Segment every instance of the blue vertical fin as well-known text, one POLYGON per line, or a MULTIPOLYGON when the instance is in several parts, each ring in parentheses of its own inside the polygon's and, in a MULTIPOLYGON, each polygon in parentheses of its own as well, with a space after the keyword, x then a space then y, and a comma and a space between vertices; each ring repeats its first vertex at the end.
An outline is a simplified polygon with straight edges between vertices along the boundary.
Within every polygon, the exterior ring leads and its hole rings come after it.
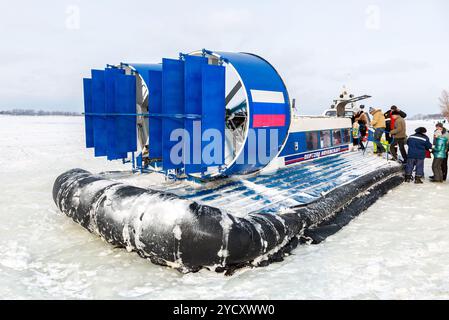
POLYGON ((125 153, 137 151, 137 120, 135 115, 136 113, 136 79, 134 75, 116 74, 115 88, 116 106, 116 110, 118 113, 129 114, 135 114, 132 115, 116 117, 116 148, 117 153, 125 153))
MULTIPOLYGON (((148 70, 148 80, 147 84, 149 92, 149 113, 160 114, 162 113, 162 71, 152 70, 148 70)), ((159 117, 149 117, 149 159, 162 159, 162 119, 159 117)))
MULTIPOLYGON (((116 103, 117 105, 115 90, 116 85, 115 85, 117 78, 117 74, 123 74, 125 70, 116 68, 107 68, 105 71, 105 108, 107 114, 111 114, 118 113, 116 103)), ((118 152, 117 145, 117 133, 116 124, 119 119, 120 115, 116 116, 111 116, 111 115, 107 117, 107 159, 110 160, 122 159, 127 157, 127 154, 122 152, 118 152)))
MULTIPOLYGON (((186 55, 185 58, 185 72, 184 76, 185 82, 185 114, 194 114, 201 115, 202 109, 202 66, 207 65, 208 59, 204 57, 186 55)), ((184 121, 184 126, 189 137, 190 138, 185 140, 184 150, 188 150, 184 157, 185 171, 187 173, 195 173, 204 171, 204 168, 201 163, 201 119, 196 119, 186 118, 184 121)))
POLYGON ((183 118, 175 118, 174 115, 179 114, 184 114, 184 61, 163 58, 162 87, 162 111, 163 115, 162 126, 162 165, 164 170, 175 169, 179 169, 183 167, 182 155, 180 151, 177 156, 171 157, 172 150, 175 152, 174 146, 180 143, 180 136, 177 141, 170 141, 170 136, 178 129, 183 129, 183 118))
POLYGON ((86 148, 94 148, 94 137, 93 120, 93 116, 89 115, 92 111, 92 79, 86 78, 83 80, 84 102, 85 124, 85 134, 86 148))
POLYGON ((94 153, 96 157, 105 156, 107 155, 107 122, 105 112, 105 79, 103 70, 92 70, 92 112, 96 114, 93 118, 94 153))
POLYGON ((202 116, 201 120, 202 124, 202 136, 207 139, 207 131, 215 133, 214 137, 207 141, 202 141, 202 151, 211 143, 213 143, 215 147, 211 153, 212 159, 207 159, 207 152, 205 152, 205 156, 202 162, 206 162, 203 166, 218 166, 224 164, 224 150, 225 128, 225 67, 218 65, 202 65, 202 116), (220 154, 215 154, 216 151, 220 154))

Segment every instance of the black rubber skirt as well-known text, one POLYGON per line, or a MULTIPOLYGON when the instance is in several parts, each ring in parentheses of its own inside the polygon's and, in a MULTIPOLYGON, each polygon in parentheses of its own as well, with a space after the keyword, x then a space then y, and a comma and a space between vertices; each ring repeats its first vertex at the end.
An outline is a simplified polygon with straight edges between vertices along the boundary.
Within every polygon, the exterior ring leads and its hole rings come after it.
POLYGON ((353 218, 366 209, 380 197, 404 181, 402 167, 392 166, 377 170, 350 183, 341 186, 306 206, 291 208, 290 212, 281 214, 259 213, 249 214, 243 217, 237 217, 218 208, 202 205, 179 197, 173 194, 133 186, 110 180, 81 169, 74 169, 62 174, 56 179, 53 189, 53 198, 60 211, 85 228, 115 246, 119 246, 138 253, 142 257, 147 258, 156 264, 173 267, 182 272, 194 272, 204 268, 221 272, 225 271, 230 273, 239 268, 249 266, 264 266, 276 261, 282 261, 300 242, 317 243, 339 230, 353 218))

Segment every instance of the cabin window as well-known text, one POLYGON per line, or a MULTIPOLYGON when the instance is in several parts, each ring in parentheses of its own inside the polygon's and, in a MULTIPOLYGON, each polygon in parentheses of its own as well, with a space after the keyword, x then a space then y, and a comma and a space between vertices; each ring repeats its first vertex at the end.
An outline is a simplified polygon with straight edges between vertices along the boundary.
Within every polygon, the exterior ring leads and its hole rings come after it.
POLYGON ((341 130, 343 131, 343 143, 350 143, 351 139, 351 129, 348 128, 346 129, 341 130))
POLYGON ((331 132, 328 130, 324 130, 326 131, 321 131, 320 135, 321 141, 321 148, 327 148, 331 147, 331 132))
POLYGON ((306 140, 307 150, 315 150, 319 149, 319 143, 318 132, 306 132, 306 140))
POLYGON ((333 140, 333 144, 334 146, 342 144, 342 139, 341 130, 333 130, 333 135, 332 133, 333 140))

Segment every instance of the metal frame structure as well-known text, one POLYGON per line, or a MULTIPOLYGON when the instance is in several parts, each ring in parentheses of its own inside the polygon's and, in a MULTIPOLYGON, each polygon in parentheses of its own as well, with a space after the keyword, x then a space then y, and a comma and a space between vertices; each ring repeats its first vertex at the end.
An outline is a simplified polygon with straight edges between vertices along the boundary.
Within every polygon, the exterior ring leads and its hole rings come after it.
MULTIPOLYGON (((206 179, 229 175, 251 173, 260 170, 267 165, 256 157, 256 161, 250 163, 249 159, 253 149, 249 147, 251 134, 266 141, 256 141, 256 149, 265 146, 264 154, 269 153, 269 161, 278 156, 287 140, 292 117, 288 92, 282 79, 272 65, 257 55, 246 53, 216 52, 204 49, 187 54, 180 54, 178 60, 164 58, 161 64, 147 64, 121 63, 117 65, 107 65, 105 70, 92 70, 92 79, 84 79, 86 130, 86 147, 95 149, 95 156, 107 156, 108 160, 123 159, 123 162, 133 162, 133 171, 147 172, 151 171, 164 172, 167 176, 181 178, 190 177, 206 179), (170 133, 177 129, 184 129, 189 133, 193 133, 192 121, 201 120, 201 133, 207 129, 218 129, 222 137, 223 155, 229 142, 225 139, 226 132, 232 136, 232 153, 213 165, 190 163, 183 158, 182 163, 175 164, 169 156, 169 152, 176 143, 171 140, 170 133), (239 79, 225 96, 225 68, 230 69, 239 79), (246 100, 235 106, 230 106, 230 102, 241 89, 246 100), (127 88, 128 92, 123 92, 122 77, 135 78, 134 85, 127 88), (275 130, 278 137, 274 153, 267 149, 272 148, 269 133, 275 130), (117 141, 125 141, 119 149, 115 145, 117 141), (135 111, 129 108, 130 103, 135 105, 135 111), (132 160, 127 160, 130 151, 132 160), (138 147, 131 141, 138 141, 138 147), (128 109, 123 110, 123 102, 128 109), (98 75, 106 74, 104 79, 98 75), (136 158, 134 152, 139 152, 136 158)), ((196 153, 190 145, 190 154, 196 153)), ((201 142, 201 153, 205 145, 201 142)))

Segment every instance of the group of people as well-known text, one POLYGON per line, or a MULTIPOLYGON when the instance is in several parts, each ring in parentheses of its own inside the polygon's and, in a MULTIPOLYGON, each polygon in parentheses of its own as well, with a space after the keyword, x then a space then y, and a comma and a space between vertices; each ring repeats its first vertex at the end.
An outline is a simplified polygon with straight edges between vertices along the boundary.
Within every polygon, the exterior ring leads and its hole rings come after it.
POLYGON ((354 146, 358 146, 359 149, 365 150, 364 140, 366 142, 368 129, 370 127, 374 130, 373 139, 375 153, 379 156, 383 156, 384 152, 389 152, 393 160, 398 161, 406 165, 406 182, 412 181, 413 177, 413 172, 415 171, 414 181, 418 184, 423 183, 424 173, 424 162, 425 158, 430 158, 433 153, 433 161, 432 166, 433 176, 430 177, 430 181, 438 183, 446 181, 447 175, 448 154, 449 146, 449 133, 442 123, 437 123, 433 138, 433 143, 431 143, 429 137, 426 135, 427 131, 424 127, 420 127, 415 130, 416 133, 407 138, 406 120, 407 114, 401 110, 396 106, 392 106, 387 112, 383 113, 381 109, 370 108, 369 112, 372 116, 372 121, 362 108, 355 112, 352 118, 353 126, 353 138, 354 146), (399 160, 397 151, 398 147, 403 160, 399 160), (385 147, 382 142, 382 138, 385 133, 385 147), (408 145, 408 152, 404 146, 408 145))

